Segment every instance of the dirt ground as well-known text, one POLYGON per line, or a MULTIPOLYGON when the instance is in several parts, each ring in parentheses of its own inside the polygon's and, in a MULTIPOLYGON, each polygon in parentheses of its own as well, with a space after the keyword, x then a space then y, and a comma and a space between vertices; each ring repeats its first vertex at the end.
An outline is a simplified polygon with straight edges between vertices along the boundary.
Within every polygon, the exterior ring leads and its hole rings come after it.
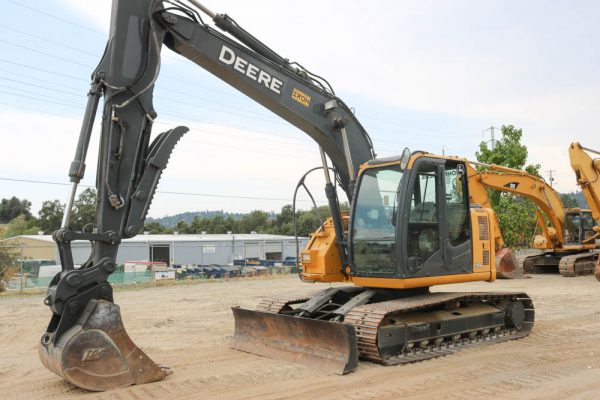
POLYGON ((233 331, 232 305, 254 308, 262 297, 304 294, 325 286, 300 283, 296 277, 218 282, 117 291, 114 299, 121 307, 126 328, 134 341, 158 363, 171 366, 175 372, 160 382, 101 393, 90 393, 72 386, 45 369, 37 359, 36 344, 49 319, 49 310, 42 303, 42 296, 0 297, 0 399, 64 398, 141 399, 195 399, 350 399, 493 399, 600 399, 600 283, 592 277, 563 278, 557 275, 537 275, 530 279, 454 285, 433 288, 438 291, 524 290, 533 298, 536 310, 536 323, 531 336, 520 340, 460 351, 449 356, 410 365, 385 367, 362 361, 355 372, 344 376, 328 375, 307 367, 257 356, 229 349, 228 344, 233 331))

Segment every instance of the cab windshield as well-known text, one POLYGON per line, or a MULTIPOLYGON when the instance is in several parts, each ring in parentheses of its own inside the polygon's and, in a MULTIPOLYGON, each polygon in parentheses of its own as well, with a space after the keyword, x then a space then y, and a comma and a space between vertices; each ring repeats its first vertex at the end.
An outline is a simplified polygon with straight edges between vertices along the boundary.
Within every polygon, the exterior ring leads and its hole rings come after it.
POLYGON ((352 260, 354 268, 359 272, 372 273, 395 273, 397 266, 396 259, 395 226, 398 203, 398 197, 399 187, 403 173, 400 166, 394 166, 367 170, 362 174, 357 193, 353 219, 352 233, 352 260))

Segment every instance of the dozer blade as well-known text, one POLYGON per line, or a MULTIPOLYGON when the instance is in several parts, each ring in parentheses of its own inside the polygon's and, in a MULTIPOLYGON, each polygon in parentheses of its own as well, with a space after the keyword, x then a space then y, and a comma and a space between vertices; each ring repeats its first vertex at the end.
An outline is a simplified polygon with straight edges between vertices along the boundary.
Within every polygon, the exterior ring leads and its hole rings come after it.
POLYGON ((525 277, 523 273, 522 269, 518 264, 514 253, 507 247, 503 248, 496 253, 496 271, 498 279, 520 279, 525 277))
POLYGON ((347 324, 289 316, 285 315, 248 310, 237 307, 232 307, 235 321, 235 332, 230 347, 246 352, 266 357, 294 362, 341 375, 350 372, 358 366, 358 351, 356 333, 354 327, 347 324))
POLYGON ((39 357, 46 367, 69 382, 81 388, 94 391, 102 391, 160 380, 170 373, 169 369, 158 366, 141 350, 133 342, 127 334, 122 322, 119 307, 114 303, 102 300, 91 300, 75 326, 66 331, 54 344, 52 334, 45 334, 38 348, 39 357))

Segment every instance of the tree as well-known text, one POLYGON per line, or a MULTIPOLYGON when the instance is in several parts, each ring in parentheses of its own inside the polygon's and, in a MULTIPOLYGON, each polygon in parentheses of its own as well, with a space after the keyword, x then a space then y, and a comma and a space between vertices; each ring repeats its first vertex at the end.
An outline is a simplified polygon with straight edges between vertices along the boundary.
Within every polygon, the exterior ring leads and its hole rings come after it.
POLYGON ((225 219, 222 214, 218 214, 213 217, 213 218, 209 220, 209 224, 208 231, 209 233, 218 234, 223 234, 227 232, 228 230, 225 224, 225 219))
POLYGON ((210 219, 206 218, 202 218, 197 215, 192 219, 190 226, 190 229, 193 234, 194 233, 199 234, 204 231, 208 232, 209 231, 210 219))
POLYGON ((82 231, 86 225, 95 223, 97 203, 97 197, 95 189, 91 188, 87 188, 79 195, 77 200, 74 202, 73 209, 70 220, 69 227, 74 230, 82 231))
POLYGON ((275 219, 272 221, 269 233, 273 234, 288 235, 293 235, 293 210, 292 205, 286 205, 282 207, 282 208, 280 213, 276 215, 275 219))
POLYGON ((59 229, 62 221, 65 206, 58 200, 49 200, 43 202, 40 210, 38 213, 38 224, 43 231, 48 234, 53 232, 59 229))
POLYGON ((7 248, 0 248, 0 292, 5 291, 9 280, 13 277, 16 271, 16 255, 7 248))
POLYGON ((173 231, 183 234, 186 234, 191 233, 190 224, 189 224, 185 221, 182 220, 178 222, 177 223, 173 229, 173 231))
POLYGON ((25 199, 21 200, 14 196, 9 199, 2 199, 0 203, 0 223, 8 223, 15 218, 20 215, 24 215, 31 218, 30 207, 31 209, 31 202, 25 199))
POLYGON ((502 125, 501 130, 502 138, 495 142, 494 148, 489 148, 487 142, 480 142, 479 150, 476 154, 477 160, 481 163, 502 165, 507 167, 519 169, 525 169, 528 173, 540 176, 539 171, 541 167, 539 164, 525 166, 528 155, 527 147, 520 142, 523 135, 522 129, 518 129, 511 125, 502 125))
POLYGON ((581 207, 575 193, 562 193, 561 192, 560 197, 562 203, 565 208, 577 208, 581 207))
POLYGON ((151 234, 161 234, 165 232, 165 227, 158 222, 153 221, 144 225, 144 227, 143 231, 147 231, 151 234))
MULTIPOLYGON (((510 246, 527 246, 536 230, 535 207, 530 201, 511 194, 492 190, 489 197, 493 208, 498 217, 501 231, 505 242, 510 246)), ((486 142, 481 142, 476 156, 478 161, 487 164, 495 164, 518 169, 525 169, 528 173, 539 176, 540 164, 526 165, 528 154, 527 147, 521 143, 523 132, 512 125, 503 125, 501 129, 502 138, 495 143, 494 148, 489 148, 486 142)))
POLYGON ((266 232, 269 227, 269 214, 266 212, 258 210, 254 210, 249 214, 245 216, 240 220, 238 225, 240 233, 249 233, 253 231, 260 232, 266 232))
POLYGON ((20 235, 33 235, 38 233, 41 229, 37 224, 37 220, 33 217, 28 217, 22 214, 11 220, 4 232, 4 237, 8 238, 20 235))

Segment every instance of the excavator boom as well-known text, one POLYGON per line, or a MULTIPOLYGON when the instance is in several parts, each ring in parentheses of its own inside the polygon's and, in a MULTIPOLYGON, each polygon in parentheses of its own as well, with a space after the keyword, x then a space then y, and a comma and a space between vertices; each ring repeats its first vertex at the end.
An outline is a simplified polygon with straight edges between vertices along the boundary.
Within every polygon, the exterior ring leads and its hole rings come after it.
POLYGON ((51 281, 45 302, 52 312, 52 318, 40 342, 39 355, 44 365, 77 386, 93 390, 102 390, 161 379, 168 373, 143 354, 128 337, 121 322, 119 308, 113 304, 112 289, 106 279, 116 268, 116 256, 120 241, 137 235, 142 228, 159 180, 175 146, 189 129, 180 126, 159 134, 151 141, 153 123, 158 116, 153 105, 153 91, 160 69, 161 47, 165 45, 203 68, 300 129, 315 140, 320 147, 327 179, 326 193, 332 213, 340 261, 347 257, 334 180, 351 201, 359 165, 375 157, 369 136, 348 106, 337 96, 325 80, 279 55, 242 28, 229 15, 213 13, 194 0, 195 9, 180 2, 165 2, 158 0, 114 0, 109 39, 103 57, 93 73, 86 109, 74 158, 69 170, 71 188, 61 229, 53 234, 59 250, 62 272, 51 281), (95 225, 93 232, 77 232, 69 228, 70 214, 77 186, 85 174, 85 162, 95 115, 104 98, 96 184, 98 201, 95 225), (92 252, 88 261, 76 269, 70 247, 73 240, 86 240, 92 242, 92 252), (221 32, 204 23, 198 9, 210 17, 221 32), (331 180, 326 157, 331 160, 334 176, 331 180))
MULTIPOLYGON (((591 159, 590 154, 600 155, 600 151, 584 147, 579 143, 575 142, 570 145, 569 149, 569 153, 571 165, 576 177, 578 186, 580 187, 591 209, 593 219, 600 222, 600 158, 591 159)), ((587 238, 586 242, 596 242, 600 236, 600 226, 597 225, 593 227, 595 234, 587 238)), ((594 268, 594 274, 596 279, 600 281, 600 253, 594 268)))
POLYGON ((569 148, 569 155, 572 168, 576 176, 577 182, 583 193, 591 210, 594 220, 600 221, 600 158, 591 159, 590 153, 600 156, 600 151, 584 147, 578 143, 572 143, 569 148))

